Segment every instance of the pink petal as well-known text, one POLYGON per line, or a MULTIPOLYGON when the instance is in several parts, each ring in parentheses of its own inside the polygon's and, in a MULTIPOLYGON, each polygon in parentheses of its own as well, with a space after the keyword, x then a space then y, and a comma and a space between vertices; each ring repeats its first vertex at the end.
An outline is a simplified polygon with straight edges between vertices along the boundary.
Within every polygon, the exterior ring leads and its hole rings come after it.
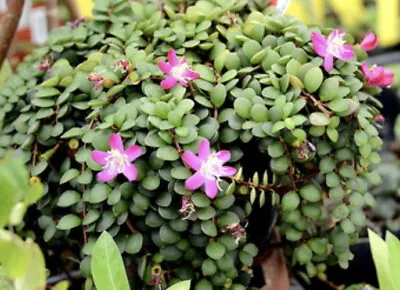
POLYGON ((142 151, 140 146, 136 145, 133 145, 125 150, 125 153, 128 157, 129 162, 131 162, 138 158, 138 157, 142 155, 142 151))
POLYGON ((340 50, 339 54, 339 58, 343 60, 348 60, 352 58, 355 54, 354 53, 353 47, 350 45, 344 45, 342 50, 340 50))
POLYGON ((109 144, 111 149, 113 149, 117 150, 121 152, 124 152, 124 149, 122 139, 120 135, 113 133, 110 137, 109 144))
POLYGON ((185 181, 185 185, 186 189, 191 190, 195 190, 202 186, 205 182, 205 178, 198 172, 197 172, 194 174, 189 178, 185 181))
POLYGON ((200 74, 196 72, 189 70, 187 70, 183 72, 183 77, 188 79, 191 80, 195 80, 200 78, 200 74))
POLYGON ((329 42, 333 39, 338 37, 343 38, 345 34, 343 30, 339 29, 335 29, 329 34, 328 38, 328 42, 329 42))
POLYGON ((107 156, 108 158, 109 153, 96 150, 93 153, 92 151, 91 157, 95 162, 99 164, 104 165, 107 163, 106 160, 107 156))
POLYGON ((197 171, 198 170, 200 170, 202 161, 201 160, 201 159, 192 152, 191 151, 187 151, 183 153, 182 156, 183 161, 193 169, 197 171))
POLYGON ((392 85, 394 78, 394 74, 391 70, 387 69, 384 69, 384 76, 381 85, 382 87, 386 87, 392 85))
POLYGON ((230 151, 226 150, 222 150, 216 153, 217 158, 221 160, 224 163, 230 160, 231 159, 231 155, 230 151))
POLYGON ((364 75, 367 77, 370 73, 369 67, 367 63, 362 63, 361 65, 361 69, 364 75))
POLYGON ((171 65, 163 61, 158 62, 157 64, 161 71, 167 74, 169 74, 171 70, 171 65))
POLYGON ((171 76, 168 77, 164 80, 160 84, 162 88, 167 90, 173 88, 177 83, 177 79, 175 77, 171 76))
POLYGON ((315 52, 319 55, 323 57, 326 55, 327 47, 327 41, 324 37, 324 36, 317 32, 313 32, 311 37, 312 43, 313 48, 315 52))
POLYGON ((184 79, 179 79, 179 82, 182 86, 187 87, 188 87, 189 83, 188 85, 188 81, 187 83, 184 79))
POLYGON ((136 180, 137 176, 137 168, 132 164, 127 165, 129 166, 125 166, 123 173, 126 178, 131 182, 135 180, 136 180))
POLYGON ((379 44, 379 42, 377 37, 373 32, 369 32, 367 33, 366 33, 360 45, 361 48, 366 51, 370 51, 375 49, 379 44))
POLYGON ((95 84, 95 90, 97 90, 101 88, 104 82, 104 80, 100 80, 102 81, 96 81, 95 84))
POLYGON ((198 153, 200 159, 203 160, 207 159, 211 154, 210 146, 210 142, 206 139, 203 139, 200 143, 198 150, 199 155, 198 153))
POLYGON ((177 66, 179 63, 179 61, 176 55, 176 54, 175 50, 169 50, 168 55, 168 60, 170 65, 173 66, 177 66))
POLYGON ((218 191, 217 181, 212 179, 206 179, 205 184, 205 191, 207 196, 211 198, 215 198, 217 196, 219 189, 218 191))
POLYGON ((116 172, 111 173, 106 169, 104 169, 104 170, 98 173, 97 177, 99 181, 106 182, 110 181, 116 177, 118 173, 116 172))
POLYGON ((368 76, 371 81, 376 81, 374 82, 380 83, 381 81, 384 77, 385 72, 383 67, 377 66, 373 68, 373 71, 370 70, 370 74, 369 72, 368 76))
POLYGON ((328 55, 327 53, 324 59, 324 67, 327 72, 329 72, 333 67, 334 62, 333 61, 333 55, 328 53, 328 55))
POLYGON ((237 172, 237 169, 233 167, 229 166, 223 166, 222 168, 223 170, 223 174, 222 172, 221 177, 230 177, 234 176, 237 172))

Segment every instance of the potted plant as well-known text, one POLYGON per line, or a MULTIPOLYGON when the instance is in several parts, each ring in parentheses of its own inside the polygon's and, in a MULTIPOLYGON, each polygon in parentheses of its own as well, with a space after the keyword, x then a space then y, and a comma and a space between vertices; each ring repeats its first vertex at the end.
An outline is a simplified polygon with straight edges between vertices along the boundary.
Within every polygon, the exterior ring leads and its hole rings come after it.
POLYGON ((264 266, 264 272, 273 274, 258 283, 256 265, 271 265, 271 260, 280 261, 281 281, 288 281, 281 253, 285 253, 287 264, 309 276, 325 280, 325 265, 339 264, 344 268, 353 257, 349 249, 365 223, 364 204, 374 201, 367 184, 380 182, 368 165, 381 161, 378 152, 382 144, 375 126, 379 105, 374 96, 381 86, 389 85, 393 77, 386 69, 369 67, 361 63, 375 42, 354 43, 352 37, 339 30, 304 25, 292 17, 279 14, 263 0, 201 1, 150 1, 104 0, 96 1, 93 21, 75 23, 52 31, 46 46, 29 55, 0 90, 0 156, 12 146, 29 167, 31 176, 42 181, 45 193, 26 221, 25 230, 36 232, 49 259, 57 259, 59 268, 77 269, 76 260, 90 290, 92 250, 100 233, 106 231, 114 238, 123 257, 133 289, 164 289, 179 281, 191 280, 194 289, 256 289, 279 279, 264 266), (53 248, 61 249, 62 255, 54 254, 53 248))

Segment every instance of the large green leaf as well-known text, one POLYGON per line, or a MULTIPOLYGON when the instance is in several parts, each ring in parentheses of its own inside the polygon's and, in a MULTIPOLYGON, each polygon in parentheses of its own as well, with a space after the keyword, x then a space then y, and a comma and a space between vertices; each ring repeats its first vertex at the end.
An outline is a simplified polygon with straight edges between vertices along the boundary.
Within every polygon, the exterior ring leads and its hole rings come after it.
POLYGON ((4 270, 7 274, 8 278, 13 279, 21 277, 28 269, 30 261, 30 254, 25 244, 22 239, 18 236, 6 230, 0 229, 0 262, 4 268, 4 270), (18 263, 15 262, 18 261, 18 263))
POLYGON ((15 280, 14 285, 14 290, 30 290, 45 289, 46 283, 46 271, 44 258, 39 246, 32 241, 30 240, 25 242, 29 251, 30 255, 30 261, 27 272, 21 277, 15 280))
POLYGON ((400 275, 398 275, 398 272, 400 268, 400 241, 392 234, 388 231, 386 234, 386 238, 388 253, 388 259, 389 259, 388 263, 389 277, 392 283, 392 289, 400 289, 400 275))
POLYGON ((91 266, 92 273, 95 285, 98 290, 130 290, 129 285, 122 257, 114 240, 108 232, 103 232, 95 244, 92 255, 91 266))
POLYGON ((378 235, 372 231, 368 230, 369 237, 371 250, 376 269, 379 283, 381 290, 396 290, 391 287, 391 283, 389 279, 388 258, 388 251, 387 246, 383 239, 378 235))
POLYGON ((7 78, 12 75, 12 68, 8 60, 5 60, 2 67, 1 66, 0 75, 0 85, 3 85, 7 78))
POLYGON ((190 289, 191 281, 189 280, 185 280, 187 281, 183 281, 175 284, 168 288, 167 290, 188 290, 190 289))

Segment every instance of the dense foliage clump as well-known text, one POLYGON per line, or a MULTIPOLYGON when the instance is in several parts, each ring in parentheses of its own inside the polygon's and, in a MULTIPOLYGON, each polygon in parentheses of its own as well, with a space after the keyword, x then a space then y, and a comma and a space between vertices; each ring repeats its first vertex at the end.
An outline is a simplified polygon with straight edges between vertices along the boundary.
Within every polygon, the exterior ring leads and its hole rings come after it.
MULTIPOLYGON (((77 22, 52 32, 47 46, 34 52, 0 90, 0 157, 11 147, 29 165, 31 177, 40 178, 46 193, 37 206, 38 220, 27 219, 25 229, 32 230, 49 245, 63 242, 70 246, 72 257, 77 244, 83 249, 74 258, 80 260, 80 269, 85 276, 90 277, 90 258, 94 243, 101 232, 108 231, 115 239, 125 259, 135 289, 163 289, 176 281, 190 279, 197 289, 250 289, 253 262, 259 248, 266 244, 272 223, 271 213, 278 213, 278 224, 290 265, 304 267, 309 276, 322 275, 325 262, 346 267, 352 256, 348 246, 355 242, 365 221, 362 205, 375 202, 368 190, 368 183, 379 183, 379 176, 369 170, 369 164, 380 162, 378 151, 382 145, 375 124, 379 104, 373 96, 379 90, 367 86, 359 62, 367 55, 355 44, 356 55, 347 60, 335 59, 328 73, 324 68, 324 60, 315 52, 310 40, 313 31, 327 35, 332 31, 305 25, 288 16, 279 15, 262 0, 146 1, 102 0, 95 3, 94 20, 77 22), (197 170, 183 160, 186 151, 197 156, 199 144, 208 139, 214 152, 224 150, 227 165, 237 168, 235 174, 220 175, 217 197, 201 187, 191 191, 187 181, 197 170), (121 137, 126 148, 140 145, 140 154, 134 162, 138 175, 121 175, 107 182, 101 181, 95 175, 105 168, 91 157, 94 151, 110 152, 110 137, 114 133, 121 137), (168 67, 159 68, 161 60, 172 65, 166 56, 174 51, 185 66, 169 73, 178 80, 159 85, 168 77, 168 67), (182 71, 191 71, 184 80, 178 79, 182 71)), ((354 45, 351 36, 344 35, 347 45, 354 45)))

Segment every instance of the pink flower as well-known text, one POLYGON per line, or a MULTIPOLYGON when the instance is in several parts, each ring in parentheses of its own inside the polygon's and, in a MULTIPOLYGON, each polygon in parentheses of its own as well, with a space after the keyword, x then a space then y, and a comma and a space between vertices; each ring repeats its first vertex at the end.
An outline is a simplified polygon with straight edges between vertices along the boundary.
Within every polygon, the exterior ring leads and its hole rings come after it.
POLYGON ((195 206, 192 201, 190 196, 183 196, 181 202, 181 209, 179 210, 179 214, 183 216, 184 216, 183 220, 187 219, 195 221, 197 218, 195 206))
POLYGON ((211 153, 210 144, 208 140, 202 140, 198 150, 199 152, 197 157, 193 152, 189 151, 184 152, 182 156, 184 162, 197 172, 185 181, 185 187, 190 190, 196 190, 204 184, 206 195, 211 198, 215 198, 218 193, 220 177, 230 177, 236 174, 237 170, 235 168, 222 165, 231 159, 231 154, 228 150, 223 150, 215 153, 211 153))
POLYGON ((94 161, 99 164, 105 165, 103 171, 98 173, 98 180, 105 182, 107 182, 115 178, 117 175, 122 173, 129 181, 134 181, 137 177, 137 169, 131 162, 138 158, 142 154, 140 146, 134 145, 124 150, 123 143, 121 137, 117 134, 112 134, 109 139, 110 151, 106 152, 98 151, 94 151, 91 156, 94 161))
POLYGON ((98 90, 103 84, 105 80, 105 76, 99 73, 97 73, 93 72, 95 73, 90 73, 88 77, 88 80, 95 83, 95 90, 98 90))
POLYGON ((380 114, 375 117, 375 121, 379 123, 383 123, 385 120, 384 116, 381 114, 380 114))
POLYGON ((185 58, 183 58, 179 61, 176 55, 175 49, 168 52, 168 63, 161 61, 157 64, 161 71, 168 75, 166 79, 161 82, 161 87, 164 89, 170 89, 177 85, 178 81, 182 86, 187 87, 188 85, 188 81, 199 79, 200 75, 199 74, 189 69, 189 66, 185 58))
POLYGON ((369 68, 367 63, 362 63, 361 68, 362 71, 367 81, 367 86, 372 87, 376 86, 385 87, 390 86, 393 82, 394 77, 394 73, 390 70, 383 67, 374 65, 375 66, 370 67, 369 68))
POLYGON ((119 71, 123 73, 124 74, 128 72, 131 67, 131 65, 129 61, 125 60, 122 59, 115 62, 115 71, 119 71))
POLYGON ((324 58, 324 68, 328 73, 333 67, 334 62, 333 57, 343 60, 347 60, 351 59, 354 55, 354 51, 352 45, 346 45, 344 38, 345 33, 341 30, 335 28, 329 35, 326 40, 324 36, 317 32, 313 32, 311 37, 312 43, 313 48, 318 55, 324 58))
POLYGON ((86 22, 86 19, 84 18, 79 18, 81 19, 76 19, 76 20, 72 22, 71 27, 72 29, 76 29, 79 25, 86 22))
POLYGON ((43 71, 49 71, 51 70, 52 62, 50 58, 48 57, 43 57, 41 60, 40 64, 36 67, 40 70, 43 71))
POLYGON ((367 33, 366 33, 360 45, 361 48, 366 51, 370 51, 375 49, 379 44, 379 42, 377 37, 373 32, 369 32, 367 33))

